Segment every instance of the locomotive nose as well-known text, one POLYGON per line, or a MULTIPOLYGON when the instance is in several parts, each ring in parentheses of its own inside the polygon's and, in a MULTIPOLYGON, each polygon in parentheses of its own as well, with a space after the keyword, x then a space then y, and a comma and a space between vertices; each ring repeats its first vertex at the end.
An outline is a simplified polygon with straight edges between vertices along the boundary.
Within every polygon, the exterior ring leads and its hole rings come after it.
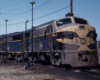
POLYGON ((94 44, 96 40, 96 36, 95 29, 88 25, 80 25, 76 26, 79 28, 76 30, 76 32, 78 35, 77 39, 76 39, 78 43, 78 45, 85 45, 86 46, 90 44, 94 44))

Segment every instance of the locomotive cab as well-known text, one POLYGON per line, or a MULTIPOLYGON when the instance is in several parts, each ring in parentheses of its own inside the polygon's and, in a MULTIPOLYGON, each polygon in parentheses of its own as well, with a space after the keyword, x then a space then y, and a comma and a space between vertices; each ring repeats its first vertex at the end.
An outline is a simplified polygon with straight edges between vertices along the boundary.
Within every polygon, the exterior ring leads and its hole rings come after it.
POLYGON ((94 27, 90 26, 87 21, 87 20, 81 18, 70 16, 72 17, 67 17, 54 21, 56 31, 55 31, 58 35, 60 37, 56 37, 56 41, 62 46, 61 49, 60 48, 62 54, 61 55, 61 63, 64 64, 69 64, 74 67, 79 66, 93 66, 98 64, 97 50, 96 45, 96 39, 97 35, 94 27))
POLYGON ((82 24, 89 25, 87 21, 87 20, 77 17, 76 17, 70 16, 72 17, 68 17, 62 18, 58 20, 54 21, 55 27, 56 31, 57 30, 61 29, 65 27, 69 27, 71 25, 82 24))

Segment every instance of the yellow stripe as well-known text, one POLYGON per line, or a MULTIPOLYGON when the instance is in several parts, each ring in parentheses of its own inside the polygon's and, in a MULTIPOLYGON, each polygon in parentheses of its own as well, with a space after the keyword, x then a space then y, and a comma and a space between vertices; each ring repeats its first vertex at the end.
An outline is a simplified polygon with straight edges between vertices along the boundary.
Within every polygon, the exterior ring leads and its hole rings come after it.
MULTIPOLYGON (((63 53, 68 52, 71 53, 69 52, 75 53, 80 51, 82 50, 56 50, 53 52, 63 52, 61 53, 65 52, 63 53)), ((22 53, 22 52, 10 51, 7 53, 22 53)), ((98 51, 95 49, 93 50, 88 50, 89 52, 92 51, 98 51)), ((43 52, 51 52, 48 50, 44 51, 40 51, 43 52)), ((4 52, 5 53, 7 51, 0 51, 0 52, 4 52)), ((28 52, 27 51, 24 51, 24 52, 28 52)), ((30 52, 32 51, 28 51, 29 52, 30 52)), ((85 51, 84 49, 83 51, 85 51)), ((33 52, 35 52, 34 50, 33 52)))
POLYGON ((37 28, 36 30, 47 27, 48 26, 53 25, 51 24, 47 24, 47 25, 37 28))
POLYGON ((13 42, 17 42, 22 40, 17 40, 15 41, 10 41, 13 42))
MULTIPOLYGON (((8 53, 23 53, 21 52, 11 51, 6 52, 8 53)), ((0 52, 4 52, 4 53, 7 51, 0 51, 0 52)))

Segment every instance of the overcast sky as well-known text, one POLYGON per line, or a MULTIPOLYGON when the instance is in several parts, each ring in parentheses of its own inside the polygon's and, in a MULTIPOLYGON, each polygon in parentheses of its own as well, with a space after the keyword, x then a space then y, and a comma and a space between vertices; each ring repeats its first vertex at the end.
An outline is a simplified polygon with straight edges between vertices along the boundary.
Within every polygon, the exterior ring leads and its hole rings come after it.
MULTIPOLYGON (((3 34, 5 34, 5 30, 6 24, 5 19, 6 19, 10 20, 7 22, 8 26, 7 33, 11 33, 15 32, 24 31, 25 29, 25 21, 28 20, 30 21, 27 24, 29 30, 32 26, 32 21, 31 23, 32 15, 32 5, 28 3, 33 0, 1 0, 0 1, 0 14, 1 12, 0 17, 0 35, 3 34)), ((33 10, 34 21, 33 25, 36 26, 37 26, 43 23, 53 20, 58 19, 64 17, 65 17, 66 13, 70 12, 70 7, 66 8, 64 7, 66 7, 70 5, 70 0, 34 0, 36 2, 33 6, 34 9, 33 10), (53 14, 51 14, 51 15, 40 18, 39 17, 49 14, 58 10, 63 9, 61 8, 65 8, 65 9, 62 10, 53 14)), ((73 0, 73 10, 74 16, 80 17, 85 19, 88 20, 88 21, 91 26, 95 27, 97 32, 98 36, 97 40, 100 40, 100 25, 99 27, 100 19, 100 0, 73 0)))

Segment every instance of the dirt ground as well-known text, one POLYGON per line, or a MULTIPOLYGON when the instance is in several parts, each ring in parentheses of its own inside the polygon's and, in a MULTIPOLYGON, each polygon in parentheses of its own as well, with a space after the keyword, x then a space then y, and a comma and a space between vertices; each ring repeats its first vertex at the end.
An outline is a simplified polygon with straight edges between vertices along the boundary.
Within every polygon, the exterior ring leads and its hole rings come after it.
POLYGON ((25 69, 26 62, 18 62, 17 66, 15 61, 9 61, 6 63, 5 63, 1 61, 0 62, 0 80, 100 80, 100 75, 96 75, 82 72, 78 70, 65 70, 64 68, 60 68, 49 65, 34 64, 34 65, 33 67, 29 69, 25 69))
MULTIPOLYGON (((29 69, 30 68, 26 69, 25 68, 26 63, 24 62, 18 62, 17 66, 16 63, 16 61, 7 61, 7 63, 5 63, 1 61, 0 64, 0 80, 64 80, 58 77, 59 76, 54 76, 50 74, 44 72, 49 72, 47 70, 47 66, 44 66, 40 64, 34 64, 34 66, 33 67, 29 69)), ((49 67, 54 68, 53 66, 48 67, 51 68, 49 67)))

